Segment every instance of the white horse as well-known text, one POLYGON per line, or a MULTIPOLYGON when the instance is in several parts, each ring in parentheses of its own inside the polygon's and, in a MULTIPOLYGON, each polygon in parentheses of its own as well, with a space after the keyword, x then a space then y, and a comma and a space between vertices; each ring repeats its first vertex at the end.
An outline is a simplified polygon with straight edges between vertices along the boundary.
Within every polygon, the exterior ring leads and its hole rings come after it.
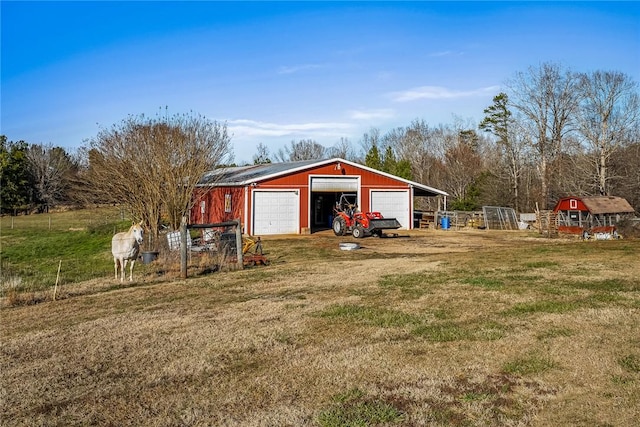
POLYGON ((115 234, 112 239, 112 253, 114 258, 115 274, 115 279, 118 280, 118 267, 120 264, 121 272, 121 276, 120 281, 123 282, 124 280, 127 261, 131 260, 130 269, 129 281, 132 281, 132 273, 134 266, 134 264, 139 254, 140 246, 143 242, 143 233, 142 222, 132 225, 128 231, 115 234))

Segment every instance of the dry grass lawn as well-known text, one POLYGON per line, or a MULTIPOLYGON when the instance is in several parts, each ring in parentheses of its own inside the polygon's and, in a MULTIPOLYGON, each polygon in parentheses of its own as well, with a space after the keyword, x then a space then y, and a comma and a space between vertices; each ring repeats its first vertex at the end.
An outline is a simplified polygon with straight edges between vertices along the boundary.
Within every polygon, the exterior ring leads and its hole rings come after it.
POLYGON ((571 239, 544 239, 528 232, 452 231, 411 231, 406 238, 360 240, 362 250, 339 251, 338 242, 354 240, 324 233, 263 239, 270 266, 200 275, 182 281, 153 271, 166 269, 159 265, 141 269, 138 282, 120 286, 110 276, 64 287, 61 300, 2 309, 1 380, 1 424, 7 426, 134 425, 157 426, 439 426, 558 426, 634 426, 640 417, 640 240, 587 242, 571 239))

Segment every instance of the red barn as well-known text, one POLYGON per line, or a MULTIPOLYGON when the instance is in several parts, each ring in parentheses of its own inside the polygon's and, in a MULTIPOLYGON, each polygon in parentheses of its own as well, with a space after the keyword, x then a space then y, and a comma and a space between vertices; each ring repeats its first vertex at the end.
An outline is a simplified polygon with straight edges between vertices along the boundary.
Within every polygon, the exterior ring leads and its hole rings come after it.
POLYGON ((334 206, 342 193, 356 193, 361 211, 379 211, 384 217, 396 217, 404 229, 413 229, 413 199, 417 196, 435 197, 439 196, 446 197, 448 193, 430 187, 339 158, 325 160, 316 160, 244 166, 217 169, 205 174, 196 189, 195 200, 190 219, 192 224, 218 223, 240 218, 243 224, 245 233, 252 235, 283 234, 301 234, 329 228, 334 206))
POLYGON ((559 200, 553 210, 557 214, 558 227, 558 231, 574 234, 581 234, 585 232, 599 232, 610 233, 614 231, 617 223, 623 217, 634 213, 634 210, 625 198, 610 196, 593 196, 591 197, 567 197, 559 200))

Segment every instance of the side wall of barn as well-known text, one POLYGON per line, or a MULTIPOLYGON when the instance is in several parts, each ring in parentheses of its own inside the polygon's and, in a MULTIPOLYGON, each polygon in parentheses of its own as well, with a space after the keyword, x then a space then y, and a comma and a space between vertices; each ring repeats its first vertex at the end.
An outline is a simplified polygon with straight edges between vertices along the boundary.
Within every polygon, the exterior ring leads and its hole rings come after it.
POLYGON ((218 188, 198 188, 194 194, 195 202, 191 212, 191 216, 190 220, 191 224, 200 224, 217 223, 231 221, 240 218, 243 220, 244 210, 244 196, 245 192, 244 187, 220 187, 218 188))

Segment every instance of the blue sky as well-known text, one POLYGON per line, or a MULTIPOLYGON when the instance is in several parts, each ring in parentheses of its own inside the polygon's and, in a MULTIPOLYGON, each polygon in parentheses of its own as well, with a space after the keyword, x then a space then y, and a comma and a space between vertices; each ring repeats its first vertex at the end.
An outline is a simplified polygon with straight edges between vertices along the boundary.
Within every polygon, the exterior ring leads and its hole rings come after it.
POLYGON ((109 127, 132 114, 154 115, 168 107, 168 113, 195 112, 226 124, 232 136, 236 162, 251 161, 258 142, 267 145, 273 153, 291 141, 310 138, 328 147, 347 137, 356 147, 363 133, 376 126, 382 133, 420 118, 432 125, 453 123, 456 118, 479 122, 492 99, 513 74, 544 62, 555 62, 575 71, 607 70, 624 72, 640 83, 640 2, 145 2, 143 2, 1 2, 1 131, 9 140, 51 144, 71 149, 96 136, 101 127, 109 127))

